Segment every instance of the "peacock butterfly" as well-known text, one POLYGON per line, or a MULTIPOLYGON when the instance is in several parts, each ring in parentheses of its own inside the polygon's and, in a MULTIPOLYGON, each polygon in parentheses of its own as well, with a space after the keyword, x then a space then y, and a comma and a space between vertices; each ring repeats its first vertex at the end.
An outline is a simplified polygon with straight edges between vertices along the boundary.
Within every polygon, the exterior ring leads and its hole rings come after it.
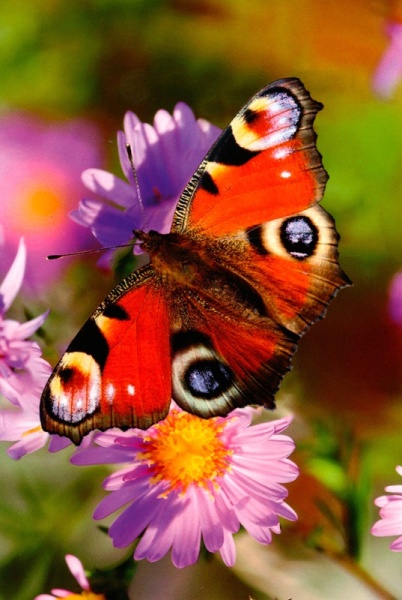
POLYGON ((77 445, 89 431, 118 427, 124 430, 133 427, 145 429, 166 416, 172 397, 181 408, 204 418, 225 415, 235 408, 251 404, 274 408, 274 395, 290 365, 299 338, 316 320, 323 317, 327 306, 338 290, 351 283, 338 265, 337 234, 332 217, 318 205, 323 195, 327 177, 317 148, 313 122, 322 105, 314 101, 298 79, 290 78, 271 83, 252 98, 224 131, 208 153, 184 190, 177 205, 170 233, 162 234, 151 230, 134 232, 151 262, 134 272, 117 285, 95 311, 76 336, 55 368, 43 392, 41 403, 42 426, 46 431, 69 437, 77 445))

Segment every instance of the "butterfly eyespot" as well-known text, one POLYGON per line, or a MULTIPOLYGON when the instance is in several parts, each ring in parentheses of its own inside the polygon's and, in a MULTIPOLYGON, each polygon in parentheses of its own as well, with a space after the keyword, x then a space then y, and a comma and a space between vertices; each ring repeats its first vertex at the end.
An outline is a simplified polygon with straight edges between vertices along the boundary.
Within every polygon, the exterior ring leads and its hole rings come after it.
POLYGON ((328 213, 319 206, 314 206, 290 217, 272 220, 249 228, 245 233, 245 237, 254 250, 261 256, 275 256, 293 260, 298 262, 307 261, 318 266, 323 261, 336 260, 336 245, 338 237, 332 219, 328 213))
POLYGON ((248 149, 253 152, 260 152, 286 142, 295 136, 299 126, 302 113, 301 107, 296 97, 287 89, 279 87, 270 89, 254 98, 247 107, 232 123, 232 129, 234 138, 239 147, 248 149))
POLYGON ((253 110, 252 110, 249 108, 247 108, 244 113, 244 120, 250 125, 255 121, 258 119, 258 113, 253 110))
POLYGON ((209 399, 220 396, 224 392, 231 386, 233 379, 233 374, 229 368, 217 360, 202 360, 194 363, 188 368, 185 374, 185 382, 188 389, 193 395, 200 398, 209 399))
POLYGON ((300 260, 304 259, 312 255, 316 248, 318 241, 318 231, 311 219, 305 216, 298 216, 287 219, 283 223, 280 232, 280 238, 286 251, 294 257, 300 260))
POLYGON ((234 374, 230 368, 216 352, 210 339, 200 332, 192 330, 176 332, 172 337, 172 349, 173 353, 172 366, 172 380, 173 398, 181 408, 199 416, 206 418, 220 414, 224 415, 237 405, 235 400, 238 396, 234 374))
POLYGON ((61 369, 58 375, 63 385, 65 385, 69 383, 73 379, 74 375, 74 369, 69 367, 65 367, 64 369, 61 369))
POLYGON ((94 413, 99 405, 101 394, 101 372, 98 364, 90 355, 79 352, 71 352, 66 354, 56 374, 49 382, 49 412, 59 421, 76 424, 94 413))

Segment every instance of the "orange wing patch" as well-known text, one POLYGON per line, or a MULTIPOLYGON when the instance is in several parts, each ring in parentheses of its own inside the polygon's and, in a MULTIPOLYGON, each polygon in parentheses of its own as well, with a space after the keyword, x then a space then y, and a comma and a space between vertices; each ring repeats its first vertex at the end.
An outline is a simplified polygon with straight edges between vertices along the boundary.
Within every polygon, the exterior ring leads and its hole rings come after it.
POLYGON ((171 374, 169 338, 170 332, 169 317, 164 297, 151 286, 145 286, 134 293, 126 294, 117 302, 117 306, 123 309, 129 317, 129 321, 111 319, 109 323, 105 323, 106 317, 101 315, 95 319, 97 323, 101 320, 100 328, 109 345, 108 359, 102 374, 103 408, 102 413, 109 404, 115 426, 147 428, 153 423, 160 420, 167 412, 171 398, 171 374), (126 410, 131 405, 131 411, 126 410))
POLYGON ((189 219, 189 224, 208 232, 209 235, 222 236, 227 235, 269 220, 287 216, 303 210, 316 203, 322 194, 321 188, 317 186, 316 174, 306 169, 307 162, 304 150, 300 146, 300 141, 287 144, 279 158, 273 158, 273 151, 258 154, 246 164, 236 167, 235 174, 233 167, 215 163, 208 163, 206 170, 217 184, 219 191, 216 195, 211 195, 208 191, 201 188, 196 192, 189 219))

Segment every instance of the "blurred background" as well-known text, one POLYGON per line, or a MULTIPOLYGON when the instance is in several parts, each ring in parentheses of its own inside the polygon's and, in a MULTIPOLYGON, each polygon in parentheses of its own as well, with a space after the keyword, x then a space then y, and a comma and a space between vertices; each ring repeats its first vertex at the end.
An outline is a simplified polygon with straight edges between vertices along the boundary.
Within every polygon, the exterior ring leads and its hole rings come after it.
MULTIPOLYGON (((159 107, 171 111, 178 101, 186 101, 198 116, 224 127, 253 93, 277 78, 297 76, 325 107, 317 118, 318 145, 330 178, 322 205, 335 217, 340 238, 341 265, 355 285, 341 292, 323 321, 313 327, 300 344, 292 370, 278 394, 278 416, 289 410, 297 416, 290 432, 299 447, 293 456, 302 471, 299 479, 289 486, 289 502, 299 515, 299 521, 274 538, 273 545, 263 548, 242 533, 239 537, 237 566, 229 571, 215 558, 178 572, 167 559, 154 565, 141 564, 134 579, 132 599, 169 598, 272 599, 402 598, 402 557, 387 550, 391 539, 374 538, 368 533, 379 512, 372 503, 386 485, 400 483, 394 467, 402 462, 402 284, 393 278, 402 267, 402 2, 383 0, 75 0, 1 0, 0 13, 0 281, 5 276, 22 234, 27 240, 29 260, 25 287, 9 315, 21 319, 52 309, 39 340, 46 358, 53 364, 74 333, 115 282, 112 273, 98 271, 96 255, 48 264, 45 255, 98 246, 91 233, 66 217, 86 193, 79 176, 86 167, 106 168, 121 177, 115 136, 128 109, 150 123, 159 107), (390 590, 387 595, 370 578, 390 590)), ((64 563, 65 552, 77 554, 87 567, 108 567, 128 555, 113 549, 109 539, 90 518, 102 494, 101 483, 107 470, 71 467, 65 453, 49 456, 45 450, 15 463, 1 449, 0 544, 0 597, 27 600, 53 586, 74 588, 64 563)))

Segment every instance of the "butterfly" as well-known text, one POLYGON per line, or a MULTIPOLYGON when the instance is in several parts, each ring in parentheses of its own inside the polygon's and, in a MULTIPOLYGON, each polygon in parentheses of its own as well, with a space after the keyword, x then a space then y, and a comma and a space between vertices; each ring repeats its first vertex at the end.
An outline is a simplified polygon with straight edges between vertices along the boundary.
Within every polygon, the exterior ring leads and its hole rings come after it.
POLYGON ((134 234, 151 261, 122 280, 98 307, 73 340, 55 368, 42 394, 41 419, 44 430, 67 437, 77 444, 91 431, 117 427, 123 430, 134 427, 145 429, 167 416, 172 397, 182 409, 204 418, 227 414, 235 408, 251 404, 275 408, 274 396, 284 375, 291 368, 291 359, 300 337, 318 319, 323 317, 327 306, 338 290, 351 283, 338 264, 338 237, 332 217, 319 205, 328 177, 317 149, 313 121, 323 105, 314 101, 298 78, 288 78, 273 82, 252 97, 224 131, 205 157, 181 195, 176 208, 170 233, 135 230, 134 234))

